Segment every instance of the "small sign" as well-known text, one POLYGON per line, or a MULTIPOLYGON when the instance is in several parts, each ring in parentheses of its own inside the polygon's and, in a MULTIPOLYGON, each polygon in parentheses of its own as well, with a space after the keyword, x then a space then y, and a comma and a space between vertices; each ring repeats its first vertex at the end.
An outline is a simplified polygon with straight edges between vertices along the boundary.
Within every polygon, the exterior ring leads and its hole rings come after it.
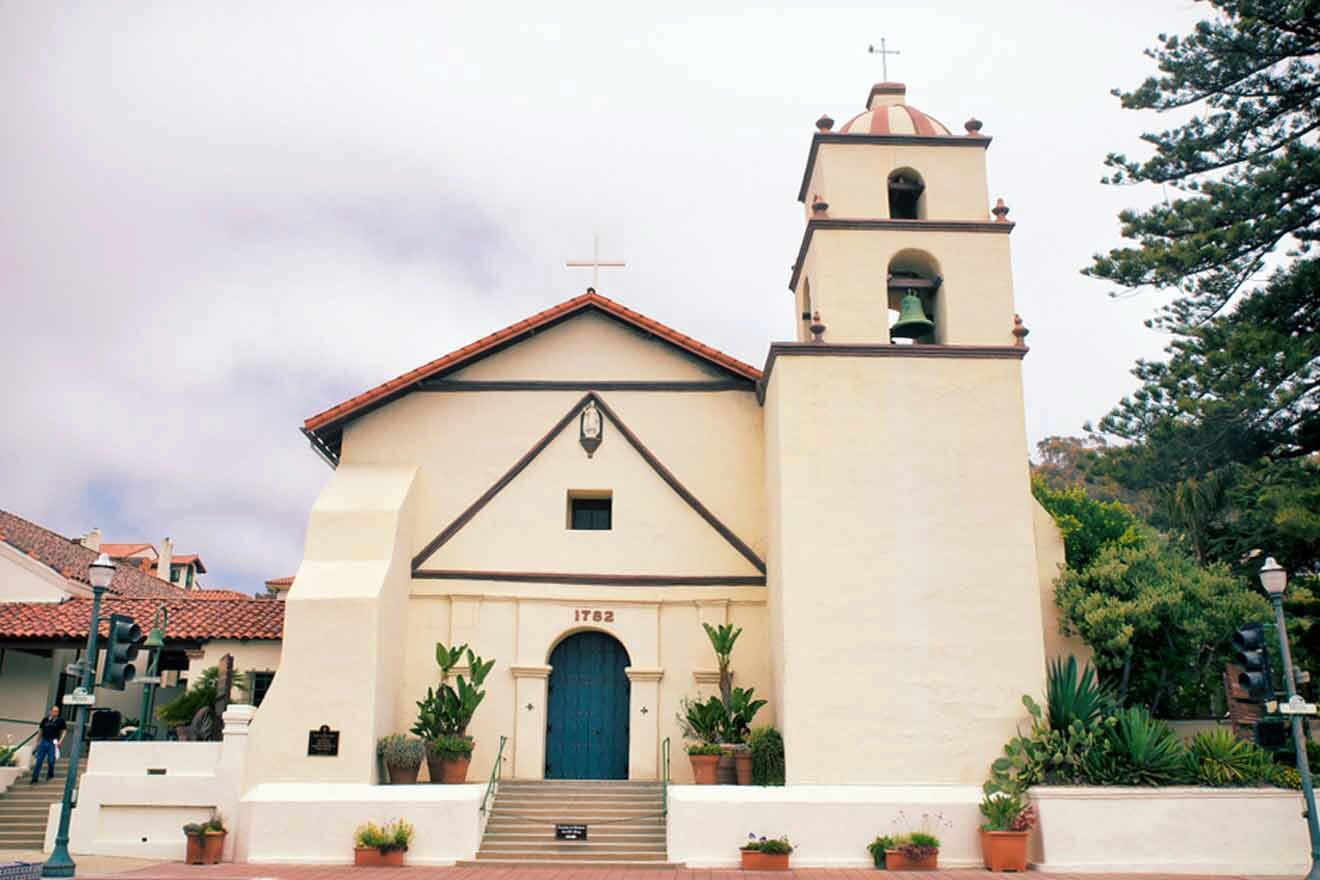
POLYGON ((63 704, 73 706, 91 706, 95 705, 95 698, 93 694, 80 687, 70 694, 66 694, 63 698, 63 704))
POLYGON ((555 824, 555 836, 556 840, 578 841, 586 841, 588 838, 588 826, 585 824, 555 824))
POLYGON ((150 684, 157 685, 161 683, 161 676, 137 676, 132 680, 136 683, 143 684, 150 684))
POLYGON ((83 673, 85 668, 82 662, 67 664, 64 671, 66 675, 76 676, 81 676, 83 673))
POLYGON ((340 731, 332 730, 326 725, 322 725, 319 729, 309 731, 308 747, 307 754, 311 756, 338 756, 340 731))

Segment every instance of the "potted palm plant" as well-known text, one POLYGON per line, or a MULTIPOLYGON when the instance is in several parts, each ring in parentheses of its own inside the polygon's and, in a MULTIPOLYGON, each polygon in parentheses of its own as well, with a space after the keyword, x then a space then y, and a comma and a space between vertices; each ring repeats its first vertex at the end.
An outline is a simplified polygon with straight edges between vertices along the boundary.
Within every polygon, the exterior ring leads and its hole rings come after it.
POLYGON ((787 837, 771 838, 749 834, 747 842, 740 848, 741 867, 745 870, 788 870, 790 853, 795 849, 787 837))
POLYGON ((716 767, 724 751, 718 744, 706 743, 695 743, 688 746, 687 751, 692 768, 694 784, 701 785, 716 785, 716 767))
POLYGON ((424 756, 424 743, 419 739, 410 738, 400 734, 391 734, 378 741, 378 754, 382 759, 388 771, 388 779, 391 784, 412 784, 416 783, 420 766, 424 756))
POLYGON ((413 837, 414 827, 402 819, 398 819, 379 826, 372 822, 363 823, 354 831, 354 865, 360 867, 402 867, 403 857, 413 837))
POLYGON ((743 630, 730 624, 715 626, 703 622, 702 626, 707 635, 716 656, 720 693, 719 698, 725 709, 725 719, 719 734, 721 742, 726 744, 717 767, 717 783, 722 784, 734 784, 737 780, 736 759, 734 745, 741 741, 724 738, 728 731, 728 714, 731 709, 732 689, 731 653, 743 630))
POLYGON ((464 783, 475 741, 467 735, 467 727, 486 693, 481 687, 494 665, 495 660, 486 661, 472 652, 466 644, 449 648, 437 642, 435 653, 441 672, 441 681, 436 689, 428 688, 425 699, 417 702, 419 716, 411 731, 426 742, 426 758, 431 782, 464 783), (449 683, 450 672, 465 654, 471 682, 460 674, 455 676, 455 685, 449 683))
POLYGON ((992 871, 1026 871, 1028 835, 1036 820, 1035 807, 1024 804, 1020 792, 1001 792, 985 794, 980 805, 980 811, 987 821, 980 827, 980 837, 985 867, 992 871))
POLYGON ((692 768, 695 783, 703 785, 716 784, 718 763, 724 758, 724 748, 718 743, 727 726, 727 711, 719 698, 712 696, 703 702, 683 699, 680 704, 682 711, 677 718, 684 736, 692 742, 687 749, 692 768))

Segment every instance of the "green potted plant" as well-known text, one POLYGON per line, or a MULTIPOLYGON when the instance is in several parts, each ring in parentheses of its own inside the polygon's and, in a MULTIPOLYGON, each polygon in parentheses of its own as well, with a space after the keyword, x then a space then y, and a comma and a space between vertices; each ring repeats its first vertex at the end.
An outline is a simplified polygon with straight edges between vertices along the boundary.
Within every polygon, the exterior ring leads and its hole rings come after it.
POLYGON ((938 856, 941 842, 935 831, 941 827, 952 827, 940 813, 923 813, 919 827, 913 829, 905 812, 900 811, 895 822, 904 826, 905 832, 892 836, 893 846, 885 850, 885 865, 888 870, 928 870, 938 868, 938 856))
POLYGON ((775 838, 758 837, 755 833, 748 835, 748 840, 740 849, 741 866, 745 870, 788 870, 790 853, 795 849, 786 836, 775 838))
POLYGON ((209 822, 205 824, 202 833, 204 856, 204 864, 217 864, 222 861, 224 844, 227 837, 227 830, 219 813, 215 813, 209 822))
POLYGON ((401 818, 383 825, 367 822, 359 826, 354 833, 354 865, 360 867, 402 867, 403 856, 412 840, 414 833, 413 826, 401 818))
MULTIPOLYGON (((725 744, 717 770, 717 783, 722 784, 734 784, 737 780, 737 762, 735 746, 744 740, 730 737, 731 728, 730 717, 732 710, 732 688, 731 653, 743 630, 730 624, 715 626, 703 622, 702 626, 709 640, 716 657, 719 680, 719 700, 725 710, 717 736, 709 738, 709 742, 720 742, 725 744)), ((747 756, 750 783, 750 752, 747 756)))
POLYGON ((987 821, 980 826, 980 837, 985 867, 992 871, 1025 871, 1027 866, 1027 849, 1029 832, 1035 823, 1036 815, 1034 806, 1024 804, 1020 792, 986 792, 980 804, 980 811, 987 821))
POLYGON ((417 703, 419 716, 411 731, 426 742, 426 759, 431 782, 464 783, 475 742, 466 732, 468 725, 486 693, 481 686, 493 667, 495 660, 485 661, 464 645, 449 648, 438 642, 434 653, 441 672, 441 681, 436 689, 428 688, 426 698, 417 703), (449 685, 450 672, 465 654, 471 682, 460 674, 455 677, 455 685, 449 685))
POLYGON ((886 852, 896 846, 896 841, 894 837, 889 835, 877 836, 873 842, 867 846, 868 851, 872 857, 875 868, 882 869, 886 867, 886 852))
POLYGON ((727 744, 726 752, 731 751, 734 759, 737 785, 751 785, 753 781, 753 759, 751 750, 747 742, 752 721, 759 710, 768 703, 763 699, 755 699, 753 688, 732 688, 729 698, 725 703, 725 722, 727 726, 722 736, 727 744))
POLYGON ((716 772, 717 765, 723 754, 723 750, 718 744, 706 743, 696 743, 688 745, 687 750, 693 772, 694 784, 701 785, 716 785, 716 772))
POLYGON ((207 823, 187 823, 181 827, 187 840, 185 860, 185 864, 207 864, 203 836, 207 823))
POLYGON ((407 737, 401 734, 391 734, 378 741, 378 754, 383 760, 388 771, 389 783, 394 784, 416 784, 420 765, 423 759, 425 750, 424 743, 419 739, 407 737))

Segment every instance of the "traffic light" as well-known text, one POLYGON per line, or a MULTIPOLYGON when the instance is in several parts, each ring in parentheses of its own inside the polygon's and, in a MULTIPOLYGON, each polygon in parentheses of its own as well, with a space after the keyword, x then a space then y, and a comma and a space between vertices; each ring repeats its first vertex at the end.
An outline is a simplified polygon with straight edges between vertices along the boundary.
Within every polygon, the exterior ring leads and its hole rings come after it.
POLYGON ((1262 700, 1272 695, 1273 687, 1267 651, 1263 624, 1255 623, 1240 627, 1233 635, 1232 642, 1235 652, 1235 663, 1243 669, 1239 676, 1239 684, 1246 689, 1253 700, 1262 700))
POLYGON ((105 659, 100 686, 122 691, 126 683, 135 678, 136 670, 133 662, 139 651, 139 645, 142 635, 140 627, 134 623, 133 618, 125 615, 111 614, 109 621, 109 633, 105 659))

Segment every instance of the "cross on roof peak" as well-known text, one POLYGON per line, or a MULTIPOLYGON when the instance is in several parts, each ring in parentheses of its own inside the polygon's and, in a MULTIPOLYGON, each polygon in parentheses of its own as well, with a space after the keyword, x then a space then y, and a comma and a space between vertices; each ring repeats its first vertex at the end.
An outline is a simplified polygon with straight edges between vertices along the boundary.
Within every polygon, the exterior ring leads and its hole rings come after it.
POLYGON ((591 260, 570 260, 565 262, 566 268, 592 268, 591 284, 586 291, 594 294, 599 281, 599 268, 626 268, 626 262, 621 260, 604 260, 600 259, 599 235, 593 235, 593 255, 591 260))

